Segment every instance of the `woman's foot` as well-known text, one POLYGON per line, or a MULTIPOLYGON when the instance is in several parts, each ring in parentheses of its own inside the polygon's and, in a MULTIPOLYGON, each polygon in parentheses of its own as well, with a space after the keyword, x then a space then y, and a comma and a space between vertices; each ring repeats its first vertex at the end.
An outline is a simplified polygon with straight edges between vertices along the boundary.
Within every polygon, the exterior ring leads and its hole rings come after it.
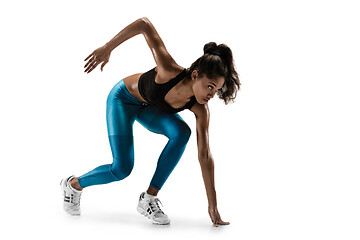
POLYGON ((155 196, 150 195, 144 192, 140 194, 139 202, 137 207, 137 211, 144 216, 149 218, 152 223, 156 224, 165 225, 170 224, 170 220, 168 216, 162 211, 159 205, 160 200, 155 196))
POLYGON ((82 192, 72 187, 70 183, 75 177, 76 176, 70 176, 70 177, 62 179, 60 183, 61 189, 63 193, 64 198, 63 205, 64 210, 69 214, 74 216, 79 215, 81 214, 80 205, 80 200, 82 192))

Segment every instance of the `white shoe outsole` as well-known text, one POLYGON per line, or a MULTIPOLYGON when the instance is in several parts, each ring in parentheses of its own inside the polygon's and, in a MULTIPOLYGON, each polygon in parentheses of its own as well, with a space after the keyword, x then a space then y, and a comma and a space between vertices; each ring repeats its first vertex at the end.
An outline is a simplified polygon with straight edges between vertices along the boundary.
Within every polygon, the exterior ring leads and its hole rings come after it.
POLYGON ((153 224, 162 225, 169 225, 170 223, 170 221, 165 222, 161 223, 163 222, 158 222, 151 218, 150 214, 144 210, 139 206, 137 206, 137 211, 142 215, 145 217, 147 217, 153 224))

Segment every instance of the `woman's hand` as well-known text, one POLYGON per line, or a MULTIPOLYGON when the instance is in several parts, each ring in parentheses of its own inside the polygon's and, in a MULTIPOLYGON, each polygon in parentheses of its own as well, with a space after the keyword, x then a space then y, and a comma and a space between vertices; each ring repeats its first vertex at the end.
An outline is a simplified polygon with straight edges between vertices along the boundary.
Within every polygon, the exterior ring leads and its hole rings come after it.
POLYGON ((218 211, 217 208, 210 208, 209 206, 208 210, 209 214, 214 226, 217 227, 220 225, 228 225, 231 223, 227 222, 222 221, 222 220, 218 211))
POLYGON ((84 67, 85 68, 86 68, 84 72, 86 73, 90 73, 94 68, 102 62, 101 69, 102 72, 103 68, 107 63, 109 61, 111 50, 110 50, 104 46, 102 46, 91 53, 84 61, 88 61, 84 67))

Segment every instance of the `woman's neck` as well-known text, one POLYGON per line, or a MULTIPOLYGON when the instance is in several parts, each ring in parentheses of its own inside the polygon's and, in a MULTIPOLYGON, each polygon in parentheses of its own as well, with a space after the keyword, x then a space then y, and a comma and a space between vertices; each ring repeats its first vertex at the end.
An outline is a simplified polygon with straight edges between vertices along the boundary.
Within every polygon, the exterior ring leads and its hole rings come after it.
POLYGON ((178 85, 175 86, 176 89, 175 89, 179 96, 184 99, 190 99, 194 94, 192 89, 193 85, 193 81, 190 80, 192 79, 185 78, 185 79, 181 81, 178 85))

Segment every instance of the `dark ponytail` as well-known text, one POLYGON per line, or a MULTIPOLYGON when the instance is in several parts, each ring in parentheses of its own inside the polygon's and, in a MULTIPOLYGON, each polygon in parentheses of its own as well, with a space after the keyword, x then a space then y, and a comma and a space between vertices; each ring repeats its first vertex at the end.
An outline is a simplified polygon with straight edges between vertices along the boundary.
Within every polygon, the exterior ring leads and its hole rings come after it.
POLYGON ((210 79, 217 76, 222 76, 225 80, 223 87, 217 91, 217 96, 221 99, 227 104, 231 101, 233 102, 241 85, 238 74, 235 69, 234 64, 232 52, 230 48, 227 45, 223 44, 218 45, 214 42, 210 42, 204 45, 204 55, 197 59, 191 66, 188 70, 189 77, 193 71, 197 69, 199 76, 206 75, 206 77, 210 79))

